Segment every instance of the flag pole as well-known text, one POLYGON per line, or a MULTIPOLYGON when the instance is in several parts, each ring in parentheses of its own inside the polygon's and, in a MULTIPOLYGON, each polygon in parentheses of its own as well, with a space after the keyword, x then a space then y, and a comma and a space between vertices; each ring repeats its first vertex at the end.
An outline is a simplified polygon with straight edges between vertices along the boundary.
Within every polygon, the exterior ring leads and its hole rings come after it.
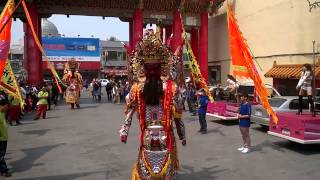
MULTIPOLYGON (((314 40, 312 41, 313 45, 313 77, 312 75, 313 79, 312 78, 313 82, 312 87, 313 93, 312 93, 313 95, 313 104, 315 101, 316 85, 316 47, 315 49, 316 41, 314 40)), ((315 109, 312 110, 315 111, 315 109)))

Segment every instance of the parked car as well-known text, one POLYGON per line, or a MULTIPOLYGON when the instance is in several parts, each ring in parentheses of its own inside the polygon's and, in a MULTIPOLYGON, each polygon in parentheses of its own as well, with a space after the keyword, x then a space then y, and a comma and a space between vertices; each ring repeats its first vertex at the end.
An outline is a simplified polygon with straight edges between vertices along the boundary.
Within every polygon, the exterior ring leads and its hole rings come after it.
POLYGON ((107 79, 100 79, 101 85, 103 87, 105 87, 109 82, 109 80, 107 79))
MULTIPOLYGON (((254 84, 252 83, 240 83, 238 88, 238 92, 239 94, 246 93, 249 95, 249 101, 251 101, 252 103, 254 96, 254 84)), ((269 92, 269 98, 276 97, 280 97, 281 95, 273 86, 269 84, 265 84, 266 87, 268 92, 269 92)), ((227 89, 229 88, 226 86, 220 86, 222 89, 223 98, 221 99, 225 100, 229 99, 229 92, 227 89)), ((214 93, 217 87, 216 85, 214 86, 209 86, 209 91, 212 93, 214 93)), ((214 98, 214 94, 212 94, 213 96, 214 98)), ((257 99, 256 99, 257 101, 259 100, 257 99)))
MULTIPOLYGON (((254 95, 254 84, 252 83, 247 83, 243 84, 240 84, 238 90, 239 93, 244 93, 244 92, 248 94, 249 96, 253 97, 254 95)), ((269 91, 269 96, 270 98, 275 97, 281 96, 281 95, 273 86, 269 84, 265 84, 265 88, 266 86, 268 93, 269 91)))
MULTIPOLYGON (((280 96, 282 97, 278 97, 270 98, 269 101, 270 105, 271 105, 275 112, 288 112, 292 111, 297 112, 298 110, 298 97, 296 96, 280 96)), ((254 105, 252 106, 251 115, 251 121, 265 127, 270 125, 268 124, 270 119, 268 114, 264 107, 261 105, 254 105)), ((303 99, 303 105, 302 103, 303 109, 304 111, 308 111, 309 109, 308 99, 303 99)))

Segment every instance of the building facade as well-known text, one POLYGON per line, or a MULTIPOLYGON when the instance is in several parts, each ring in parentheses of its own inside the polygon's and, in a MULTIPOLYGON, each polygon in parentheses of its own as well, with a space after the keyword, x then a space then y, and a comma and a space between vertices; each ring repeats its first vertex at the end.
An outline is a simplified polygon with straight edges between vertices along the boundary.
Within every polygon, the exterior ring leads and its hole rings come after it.
MULTIPOLYGON (((312 40, 317 41, 316 50, 319 51, 320 43, 320 34, 318 31, 320 24, 317 22, 320 18, 320 8, 312 8, 309 2, 313 3, 314 0, 274 0, 270 1, 260 0, 234 0, 233 5, 238 24, 255 58, 257 68, 265 83, 273 83, 272 78, 263 76, 273 67, 274 61, 277 64, 296 64, 313 63, 313 49, 312 40)), ((228 31, 227 20, 226 3, 220 8, 217 14, 209 18, 209 77, 215 81, 225 82, 227 74, 231 73, 228 31)))
POLYGON ((103 73, 105 77, 106 78, 110 79, 111 78, 120 78, 127 77, 128 74, 127 69, 127 51, 124 47, 122 43, 128 44, 128 42, 114 41, 105 41, 101 40, 100 42, 101 50, 101 62, 103 69, 103 73))

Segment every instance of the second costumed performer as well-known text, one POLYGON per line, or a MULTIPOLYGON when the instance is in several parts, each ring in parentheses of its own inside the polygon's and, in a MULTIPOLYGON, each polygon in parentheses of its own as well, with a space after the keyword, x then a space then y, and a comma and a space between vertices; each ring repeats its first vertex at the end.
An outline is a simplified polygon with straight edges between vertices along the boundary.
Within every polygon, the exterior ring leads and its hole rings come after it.
POLYGON ((81 74, 77 71, 78 67, 78 64, 74 58, 71 58, 66 65, 65 72, 65 73, 62 80, 67 86, 66 93, 66 103, 71 105, 71 107, 73 110, 76 104, 77 109, 78 108, 80 108, 80 91, 82 87, 83 82, 81 74))
POLYGON ((179 91, 177 86, 174 82, 176 58, 168 47, 162 44, 159 32, 155 33, 149 31, 139 43, 136 48, 131 57, 131 66, 134 82, 129 94, 127 103, 126 118, 121 128, 120 133, 121 141, 126 143, 134 112, 138 113, 139 124, 141 130, 139 154, 132 173, 132 180, 144 180, 148 179, 153 180, 169 180, 173 179, 179 167, 179 163, 177 153, 177 149, 173 127, 173 122, 175 123, 178 135, 183 145, 186 145, 185 127, 181 119, 173 116, 175 109, 179 109, 180 102, 176 102, 178 99, 179 91))

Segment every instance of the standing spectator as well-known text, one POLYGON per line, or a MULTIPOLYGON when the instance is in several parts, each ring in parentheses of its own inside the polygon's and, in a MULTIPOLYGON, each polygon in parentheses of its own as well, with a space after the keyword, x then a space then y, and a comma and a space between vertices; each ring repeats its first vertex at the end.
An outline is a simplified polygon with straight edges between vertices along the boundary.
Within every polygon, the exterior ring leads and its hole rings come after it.
POLYGON ((199 117, 200 129, 198 132, 202 132, 200 133, 205 134, 207 133, 207 125, 206 118, 207 106, 209 99, 208 101, 208 97, 205 93, 204 89, 200 89, 199 94, 199 106, 198 113, 199 117))
POLYGON ((32 106, 32 110, 35 110, 37 106, 38 99, 37 94, 38 91, 36 87, 34 86, 31 87, 31 92, 32 106))
POLYGON ((190 89, 189 96, 189 97, 192 109, 193 114, 191 115, 196 116, 197 114, 197 106, 196 108, 197 101, 196 90, 194 86, 192 84, 190 89))
POLYGON ((121 102, 125 101, 125 95, 124 97, 125 91, 124 93, 125 89, 125 85, 122 83, 120 83, 119 91, 120 99, 121 102))
POLYGON ((47 108, 48 104, 48 99, 49 93, 48 95, 47 89, 44 85, 41 90, 38 94, 38 99, 39 99, 37 104, 38 108, 37 106, 37 111, 35 120, 41 119, 40 118, 41 116, 41 114, 43 119, 47 118, 46 117, 47 108))
POLYGON ((184 111, 186 110, 185 105, 187 91, 186 90, 185 85, 183 85, 180 90, 180 91, 182 98, 182 107, 184 111))
POLYGON ((188 108, 190 113, 193 113, 193 110, 191 102, 191 98, 192 84, 190 84, 192 83, 188 84, 186 94, 188 108))
POLYGON ((9 103, 8 117, 9 123, 12 127, 13 123, 14 120, 16 123, 16 125, 20 125, 21 123, 19 119, 20 119, 21 110, 20 103, 19 99, 18 98, 13 96, 14 95, 9 95, 8 99, 9 103))
POLYGON ((96 93, 98 98, 98 102, 101 102, 102 92, 101 91, 102 85, 101 84, 101 80, 99 80, 95 83, 97 83, 98 88, 96 93))
POLYGON ((7 148, 8 134, 8 127, 6 119, 6 113, 8 109, 8 99, 5 93, 4 92, 0 92, 0 170, 1 176, 8 177, 12 176, 8 169, 5 160, 5 156, 7 148))
POLYGON ((214 91, 214 99, 215 101, 219 101, 224 99, 223 94, 223 89, 221 87, 220 83, 218 83, 215 90, 214 91))
POLYGON ((108 84, 107 82, 106 89, 108 101, 112 101, 112 91, 113 87, 112 86, 112 82, 109 82, 108 84))
POLYGON ((129 82, 126 82, 124 89, 124 100, 129 93, 131 88, 131 86, 130 88, 129 82))
POLYGON ((27 94, 26 88, 24 84, 21 84, 20 86, 20 90, 22 98, 25 102, 27 94))
POLYGON ((89 84, 87 78, 84 82, 84 85, 83 86, 85 91, 87 91, 89 86, 89 84))
POLYGON ((21 117, 23 115, 26 110, 27 106, 27 91, 25 86, 24 83, 21 82, 20 85, 20 90, 22 99, 25 103, 24 107, 24 111, 21 110, 21 117))
POLYGON ((51 106, 52 92, 52 84, 50 84, 52 83, 48 84, 47 88, 48 96, 48 100, 47 98, 48 102, 48 110, 51 110, 51 106))
POLYGON ((101 82, 99 80, 95 80, 93 83, 93 92, 95 99, 99 101, 100 103, 101 99, 101 82))
POLYGON ((238 116, 239 120, 239 126, 243 141, 243 146, 237 149, 243 153, 248 153, 250 150, 251 145, 251 141, 249 133, 249 129, 251 122, 250 123, 251 109, 251 105, 248 101, 248 94, 243 94, 241 97, 241 103, 239 112, 238 116))
POLYGON ((57 105, 59 94, 59 90, 56 84, 54 82, 52 85, 52 91, 51 89, 52 94, 51 94, 53 105, 54 103, 54 109, 57 105))
POLYGON ((117 82, 113 88, 113 96, 114 98, 113 103, 121 104, 120 103, 120 91, 119 93, 120 86, 117 82))

